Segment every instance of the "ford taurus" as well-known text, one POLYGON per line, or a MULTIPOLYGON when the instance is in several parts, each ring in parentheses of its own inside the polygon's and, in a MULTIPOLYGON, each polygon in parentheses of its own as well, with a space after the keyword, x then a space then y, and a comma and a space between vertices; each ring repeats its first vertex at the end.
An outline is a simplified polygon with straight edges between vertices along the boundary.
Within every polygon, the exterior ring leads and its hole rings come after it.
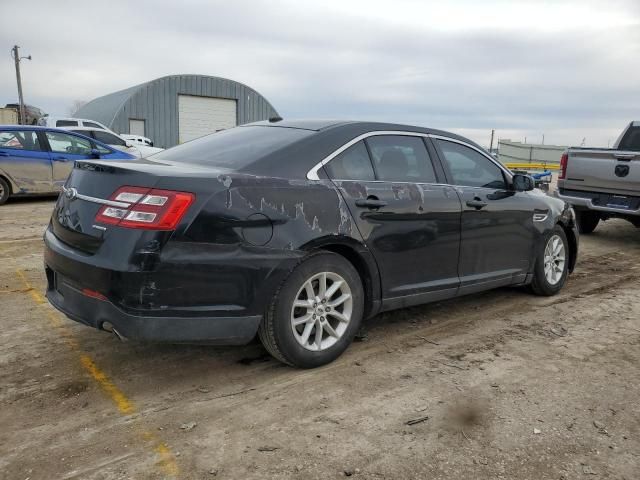
POLYGON ((314 367, 333 361, 348 347, 363 320, 384 311, 445 299, 505 286, 528 286, 536 295, 556 295, 577 263, 578 240, 574 212, 568 204, 534 189, 532 177, 511 173, 476 144, 460 136, 436 130, 394 124, 311 121, 268 121, 232 128, 175 147, 145 159, 121 162, 95 160, 77 161, 57 203, 45 235, 45 259, 49 302, 73 320, 131 339, 180 343, 245 344, 257 336, 276 359, 300 367, 314 367))

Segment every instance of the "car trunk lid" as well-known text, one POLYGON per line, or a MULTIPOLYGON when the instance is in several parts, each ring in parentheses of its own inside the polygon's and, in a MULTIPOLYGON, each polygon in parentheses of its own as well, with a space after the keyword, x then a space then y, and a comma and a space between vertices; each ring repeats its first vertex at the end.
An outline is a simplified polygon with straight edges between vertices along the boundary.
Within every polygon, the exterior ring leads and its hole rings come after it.
POLYGON ((115 201, 112 194, 125 185, 150 189, 161 183, 162 188, 188 192, 205 197, 204 193, 213 193, 212 184, 219 183, 203 181, 216 173, 202 167, 179 166, 165 162, 157 162, 144 159, 139 159, 131 161, 116 162, 110 161, 78 161, 68 179, 55 207, 52 217, 52 231, 62 242, 89 254, 95 254, 106 241, 113 237, 115 231, 126 230, 127 239, 158 237, 168 232, 162 232, 130 228, 126 229, 96 221, 96 215, 105 205, 117 208, 128 208, 132 202, 115 201))

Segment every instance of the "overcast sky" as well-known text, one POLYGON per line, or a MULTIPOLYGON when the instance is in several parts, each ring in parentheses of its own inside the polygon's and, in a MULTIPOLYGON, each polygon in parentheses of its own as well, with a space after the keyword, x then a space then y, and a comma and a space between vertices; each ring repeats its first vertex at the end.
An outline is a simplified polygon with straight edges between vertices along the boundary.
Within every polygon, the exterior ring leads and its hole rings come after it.
POLYGON ((587 146, 607 146, 630 120, 640 120, 640 0, 576 1, 404 1, 352 0, 212 1, 181 0, 163 1, 70 1, 0 0, 0 43, 7 53, 0 65, 0 103, 17 101, 14 67, 8 50, 16 43, 34 60, 22 64, 25 101, 53 114, 66 114, 74 100, 87 100, 168 74, 190 73, 219 76, 243 82, 264 95, 285 118, 304 117, 362 119, 399 122, 457 131, 487 146, 492 127, 498 137, 539 143, 544 133, 546 144, 579 145, 585 136, 587 146))

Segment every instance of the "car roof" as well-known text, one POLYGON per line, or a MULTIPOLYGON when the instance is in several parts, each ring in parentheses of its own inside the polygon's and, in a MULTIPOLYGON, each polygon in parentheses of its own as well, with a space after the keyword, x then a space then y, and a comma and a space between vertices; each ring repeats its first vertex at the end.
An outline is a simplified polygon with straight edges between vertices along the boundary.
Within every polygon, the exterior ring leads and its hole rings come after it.
POLYGON ((43 126, 29 125, 0 125, 0 130, 8 131, 23 130, 48 131, 58 132, 67 134, 76 135, 87 139, 97 144, 113 149, 113 148, 103 142, 74 131, 77 130, 92 130, 95 128, 87 127, 75 127, 71 130, 66 128, 60 128, 43 126))
POLYGON ((103 131, 108 133, 112 133, 107 131, 101 128, 99 128, 88 126, 65 126, 65 131, 68 127, 68 129, 72 129, 73 131, 82 130, 98 130, 103 131))
POLYGON ((376 131, 382 131, 386 130, 395 131, 404 131, 420 133, 433 134, 462 139, 467 142, 470 140, 453 133, 436 129, 404 124, 371 121, 316 119, 290 119, 292 120, 268 121, 263 121, 242 125, 243 126, 262 126, 305 129, 318 132, 339 127, 349 127, 349 130, 376 131))
POLYGON ((339 125, 342 125, 348 123, 358 123, 346 120, 324 119, 297 119, 285 120, 281 119, 279 120, 268 120, 250 123, 241 126, 267 126, 289 128, 306 129, 304 130, 318 131, 339 125))
POLYGON ((42 126, 34 125, 0 125, 0 129, 5 130, 23 130, 27 129, 32 130, 56 130, 65 131, 65 130, 53 127, 42 126))

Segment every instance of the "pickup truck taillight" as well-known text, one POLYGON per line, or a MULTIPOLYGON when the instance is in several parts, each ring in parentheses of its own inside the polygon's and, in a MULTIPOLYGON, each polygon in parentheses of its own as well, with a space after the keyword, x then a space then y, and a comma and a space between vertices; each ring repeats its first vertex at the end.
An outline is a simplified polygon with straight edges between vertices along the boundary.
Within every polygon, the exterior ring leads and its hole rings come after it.
POLYGON ((568 158, 568 152, 567 154, 566 152, 562 154, 560 162, 560 166, 559 179, 565 179, 567 166, 568 158))
POLYGON ((192 193, 167 190, 154 189, 143 187, 123 186, 111 195, 110 200, 129 203, 129 207, 124 208, 104 205, 98 212, 95 218, 96 222, 115 225, 128 228, 158 230, 174 230, 196 197, 192 193))

